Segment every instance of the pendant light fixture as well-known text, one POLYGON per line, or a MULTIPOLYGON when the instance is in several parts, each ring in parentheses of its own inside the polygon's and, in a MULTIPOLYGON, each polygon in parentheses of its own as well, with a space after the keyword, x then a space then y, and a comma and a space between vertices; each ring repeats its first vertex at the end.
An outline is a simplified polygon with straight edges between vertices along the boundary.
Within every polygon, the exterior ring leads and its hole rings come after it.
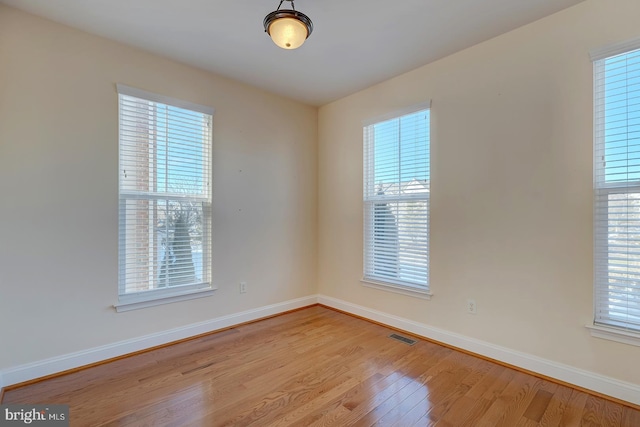
POLYGON ((276 45, 284 49, 295 49, 301 46, 309 36, 313 29, 312 21, 304 14, 295 10, 294 0, 281 0, 277 10, 268 14, 264 19, 264 28, 276 45), (291 2, 291 9, 279 9, 284 1, 291 2))

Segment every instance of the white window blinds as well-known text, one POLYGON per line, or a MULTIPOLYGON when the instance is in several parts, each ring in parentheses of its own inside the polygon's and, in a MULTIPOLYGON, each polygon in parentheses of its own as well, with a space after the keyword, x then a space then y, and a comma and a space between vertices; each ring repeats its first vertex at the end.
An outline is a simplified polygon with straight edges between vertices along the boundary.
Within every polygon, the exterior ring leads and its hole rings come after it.
MULTIPOLYGON (((628 50, 621 52, 619 48, 594 54, 594 176, 595 290, 595 323, 640 332, 640 50, 628 50)), ((640 43, 636 43, 636 49, 640 48, 640 43)))
POLYGON ((118 84, 119 101, 119 296, 161 295, 210 287, 211 265, 211 177, 212 109, 145 92, 118 84))
POLYGON ((364 128, 364 280, 427 291, 429 286, 429 225, 430 183, 430 109, 421 109, 395 118, 368 124, 364 128))

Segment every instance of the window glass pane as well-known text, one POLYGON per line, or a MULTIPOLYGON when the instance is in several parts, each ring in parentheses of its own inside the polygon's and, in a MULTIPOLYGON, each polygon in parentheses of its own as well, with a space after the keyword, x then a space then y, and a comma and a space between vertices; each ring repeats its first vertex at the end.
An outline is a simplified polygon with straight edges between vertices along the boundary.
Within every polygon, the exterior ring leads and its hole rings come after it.
POLYGON ((170 288, 197 286, 210 282, 210 237, 211 233, 210 178, 211 115, 120 93, 120 231, 119 235, 120 277, 120 295, 170 288))
POLYGON ((619 182, 640 180, 640 51, 604 59, 604 123, 605 159, 606 163, 605 178, 606 182, 619 182))
POLYGON ((428 192, 429 174, 429 109, 398 118, 386 121, 373 125, 373 142, 375 162, 373 168, 375 172, 376 192, 382 191, 386 194, 398 194, 405 191, 416 192, 428 192), (419 187, 416 182, 423 184, 419 187))
POLYGON ((429 240, 430 144, 429 131, 430 110, 422 110, 409 114, 376 123, 365 127, 364 174, 365 245, 364 262, 364 277, 367 279, 428 290, 429 240))
POLYGON ((595 249, 595 323, 627 329, 640 331, 640 50, 599 60, 594 62, 595 96, 594 104, 595 110, 595 213, 594 217, 595 249))

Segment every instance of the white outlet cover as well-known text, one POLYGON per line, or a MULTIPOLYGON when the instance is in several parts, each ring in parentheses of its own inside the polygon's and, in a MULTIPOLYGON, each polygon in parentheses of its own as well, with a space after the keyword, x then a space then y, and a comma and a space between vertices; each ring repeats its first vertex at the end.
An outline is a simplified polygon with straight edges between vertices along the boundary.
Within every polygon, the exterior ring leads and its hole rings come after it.
POLYGON ((473 314, 477 314, 477 308, 476 301, 473 299, 467 299, 467 312, 473 314))

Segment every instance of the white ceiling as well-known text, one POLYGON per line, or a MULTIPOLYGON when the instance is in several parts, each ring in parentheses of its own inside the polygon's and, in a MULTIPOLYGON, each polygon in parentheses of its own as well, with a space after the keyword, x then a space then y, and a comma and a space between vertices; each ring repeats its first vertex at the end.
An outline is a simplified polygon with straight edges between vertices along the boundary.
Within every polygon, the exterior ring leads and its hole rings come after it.
POLYGON ((134 46, 309 104, 318 106, 350 94, 576 4, 584 0, 405 0, 396 2, 377 0, 297 0, 296 9, 308 15, 314 23, 313 33, 302 47, 294 51, 277 48, 264 32, 262 22, 265 15, 277 8, 278 0, 1 0, 0 2, 55 21, 134 46))

